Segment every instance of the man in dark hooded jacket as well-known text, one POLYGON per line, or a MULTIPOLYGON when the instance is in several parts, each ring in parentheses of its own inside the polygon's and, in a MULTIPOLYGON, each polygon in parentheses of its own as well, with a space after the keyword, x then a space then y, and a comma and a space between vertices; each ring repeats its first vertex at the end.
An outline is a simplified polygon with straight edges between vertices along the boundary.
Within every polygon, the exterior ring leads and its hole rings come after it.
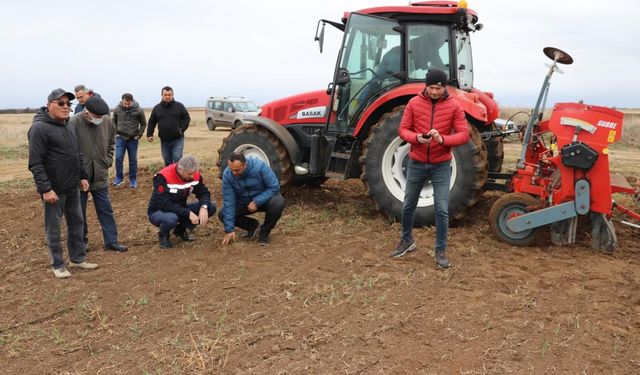
POLYGON ((161 151, 166 167, 179 161, 183 154, 184 144, 184 134, 188 127, 190 122, 190 116, 183 104, 174 100, 174 96, 173 89, 166 85, 161 92, 162 97, 161 102, 154 107, 149 118, 147 133, 147 140, 152 143, 154 139, 153 134, 157 123, 158 126, 158 135, 161 141, 161 151))
POLYGON ((116 129, 115 163, 116 169, 116 176, 113 185, 120 186, 124 183, 123 167, 123 163, 125 152, 128 153, 129 163, 129 182, 131 188, 137 188, 137 153, 139 140, 144 134, 147 123, 144 111, 134 99, 132 94, 126 93, 122 95, 122 100, 114 110, 112 120, 116 129))
POLYGON ((70 111, 70 101, 76 98, 73 94, 58 88, 49 93, 47 106, 39 109, 28 132, 29 146, 29 169, 33 174, 37 190, 41 195, 44 205, 45 234, 53 272, 57 278, 66 278, 72 275, 65 267, 63 250, 60 241, 60 225, 62 217, 66 217, 69 258, 69 268, 95 269, 99 266, 85 261, 86 251, 83 239, 83 220, 80 203, 80 188, 84 191, 89 189, 88 177, 84 164, 82 153, 75 135, 67 125, 70 111))

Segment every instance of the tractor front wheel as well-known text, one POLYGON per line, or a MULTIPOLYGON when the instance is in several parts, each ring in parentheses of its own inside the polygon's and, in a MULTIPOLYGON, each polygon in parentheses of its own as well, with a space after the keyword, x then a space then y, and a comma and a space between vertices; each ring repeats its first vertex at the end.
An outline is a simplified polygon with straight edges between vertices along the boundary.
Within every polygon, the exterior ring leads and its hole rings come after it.
MULTIPOLYGON (((398 128, 405 106, 398 106, 391 112, 384 115, 377 124, 373 126, 365 142, 360 162, 362 170, 361 178, 366 186, 368 195, 372 196, 376 204, 376 208, 391 218, 399 221, 401 217, 406 181, 406 173, 411 145, 398 137, 398 128)), ((464 145, 454 148, 451 164, 451 178, 449 200, 449 215, 454 219, 460 219, 465 216, 467 210, 479 200, 487 175, 487 166, 486 153, 482 154, 482 142, 474 126, 470 126, 473 136, 471 140, 464 145)), ((434 192, 432 185, 429 183, 424 185, 420 195, 415 215, 414 226, 435 225, 434 192)))
POLYGON ((515 192, 507 194, 498 199, 492 206, 489 213, 490 226, 493 232, 500 241, 513 245, 520 246, 528 246, 533 244, 536 240, 536 228, 520 232, 514 232, 507 227, 507 221, 511 218, 529 213, 528 207, 533 206, 538 206, 540 203, 536 198, 528 194, 515 192))
POLYGON ((269 165, 279 179, 280 183, 282 189, 286 188, 293 180, 293 165, 286 149, 282 142, 267 129, 254 125, 245 125, 231 131, 227 137, 223 140, 223 144, 218 151, 218 158, 217 165, 219 169, 219 177, 222 178, 222 174, 227 165, 229 155, 233 152, 243 152, 246 158, 257 158, 269 165))

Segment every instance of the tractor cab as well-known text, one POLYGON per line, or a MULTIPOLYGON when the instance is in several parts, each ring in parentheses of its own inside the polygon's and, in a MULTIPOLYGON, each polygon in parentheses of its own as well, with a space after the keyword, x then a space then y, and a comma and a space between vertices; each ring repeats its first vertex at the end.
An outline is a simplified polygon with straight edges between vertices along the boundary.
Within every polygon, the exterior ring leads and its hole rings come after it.
MULTIPOLYGON (((397 87, 411 83, 422 83, 428 70, 437 68, 447 72, 450 86, 469 91, 473 86, 473 69, 469 33, 481 27, 475 24, 477 17, 454 2, 424 2, 413 4, 409 7, 395 7, 373 8, 349 14, 344 29, 343 46, 340 51, 333 81, 329 91, 332 95, 330 113, 327 119, 327 133, 353 134, 364 111, 381 96, 397 87)), ((321 43, 324 30, 320 29, 320 36, 315 37, 321 43)))

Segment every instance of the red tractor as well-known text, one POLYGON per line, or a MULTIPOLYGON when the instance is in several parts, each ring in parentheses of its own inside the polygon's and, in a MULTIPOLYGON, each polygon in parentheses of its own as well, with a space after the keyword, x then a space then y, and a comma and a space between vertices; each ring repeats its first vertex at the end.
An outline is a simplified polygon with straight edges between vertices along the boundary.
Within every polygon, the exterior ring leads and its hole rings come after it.
MULTIPOLYGON (((228 156, 232 151, 243 151, 247 157, 257 157, 267 162, 280 178, 283 187, 293 184, 320 185, 329 178, 361 178, 377 208, 391 218, 399 219, 402 207, 407 163, 410 145, 398 137, 397 131, 406 103, 423 89, 426 72, 434 66, 448 73, 448 93, 456 98, 466 113, 472 136, 467 144, 454 149, 449 210, 451 217, 458 220, 478 201, 490 171, 500 172, 503 158, 502 136, 488 136, 496 131, 494 121, 498 116, 498 106, 491 94, 473 88, 474 73, 471 50, 470 34, 482 28, 474 11, 466 8, 466 1, 417 1, 407 6, 376 7, 345 14, 341 22, 319 20, 316 36, 322 52, 324 30, 326 23, 345 32, 333 79, 327 89, 292 96, 265 104, 259 116, 252 119, 253 124, 241 126, 230 133, 219 150, 218 166, 223 170, 228 156)), ((423 188, 416 213, 416 226, 433 225, 433 190, 429 183, 423 188)))

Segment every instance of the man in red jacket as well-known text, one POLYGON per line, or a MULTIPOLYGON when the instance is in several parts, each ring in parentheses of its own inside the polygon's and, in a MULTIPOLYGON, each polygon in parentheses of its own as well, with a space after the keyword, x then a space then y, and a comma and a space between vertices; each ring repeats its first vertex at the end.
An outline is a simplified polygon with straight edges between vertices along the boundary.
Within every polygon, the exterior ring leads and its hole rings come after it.
POLYGON ((426 76, 426 87, 424 91, 409 101, 404 111, 399 130, 399 136, 411 145, 407 170, 407 177, 402 215, 402 238, 395 250, 391 253, 391 257, 401 257, 417 248, 412 235, 412 229, 414 222, 414 215, 420 193, 426 181, 430 180, 433 186, 436 229, 435 258, 438 266, 447 269, 451 264, 446 255, 448 228, 448 209, 451 168, 452 148, 466 143, 469 139, 469 130, 463 109, 455 99, 449 96, 446 87, 448 79, 446 73, 437 69, 431 69, 426 76))

